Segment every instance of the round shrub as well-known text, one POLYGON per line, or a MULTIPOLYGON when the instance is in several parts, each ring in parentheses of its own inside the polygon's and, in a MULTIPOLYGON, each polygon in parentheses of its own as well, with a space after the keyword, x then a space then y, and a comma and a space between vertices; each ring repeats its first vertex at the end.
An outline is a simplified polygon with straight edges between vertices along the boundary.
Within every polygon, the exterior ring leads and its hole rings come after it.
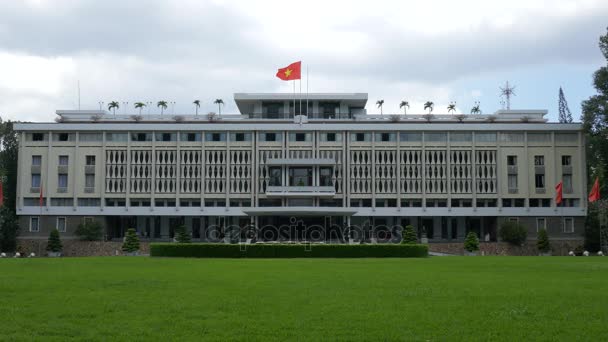
POLYGON ((90 221, 92 222, 87 222, 79 224, 74 234, 82 240, 87 241, 97 241, 102 240, 103 236, 103 227, 99 222, 95 221, 90 221))
POLYGON ((177 227, 175 234, 175 241, 179 243, 190 243, 191 241, 191 237, 187 230, 186 226, 185 225, 181 225, 177 227))
POLYGON ((139 239, 134 228, 129 228, 126 233, 125 240, 122 246, 122 250, 125 252, 129 253, 133 253, 139 251, 140 246, 139 239))
POLYGON ((549 252, 551 248, 550 245, 549 238, 546 229, 540 229, 538 233, 537 242, 537 247, 540 252, 545 253, 549 252))
POLYGON ((479 250, 479 240, 475 232, 471 231, 470 231, 465 238, 464 247, 468 252, 474 252, 479 250))
POLYGON ((49 236, 47 245, 46 250, 50 252, 55 252, 55 253, 63 251, 62 250, 62 244, 60 238, 59 231, 56 229, 51 230, 51 231, 49 236))
POLYGON ((403 235, 401 243, 406 244, 417 243, 417 236, 414 227, 411 225, 407 225, 403 231, 403 235))
POLYGON ((521 246, 526 240, 527 236, 527 231, 526 227, 521 224, 517 222, 505 221, 501 226, 499 233, 501 240, 517 246, 521 246))

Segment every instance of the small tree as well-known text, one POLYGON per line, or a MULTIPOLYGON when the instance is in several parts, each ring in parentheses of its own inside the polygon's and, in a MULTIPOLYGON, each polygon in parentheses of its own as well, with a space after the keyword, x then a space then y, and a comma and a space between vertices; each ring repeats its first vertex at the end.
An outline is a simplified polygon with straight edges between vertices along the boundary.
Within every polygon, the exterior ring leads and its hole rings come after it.
POLYGON ((475 232, 471 231, 467 234, 467 235, 465 239, 464 246, 465 250, 469 252, 474 252, 479 250, 479 240, 475 232))
POLYGON ((96 221, 86 222, 79 224, 74 234, 82 240, 87 241, 95 241, 102 240, 103 236, 103 227, 99 222, 96 221))
POLYGON ((504 241, 509 243, 513 245, 520 246, 526 241, 527 235, 527 231, 526 227, 521 224, 517 222, 506 221, 502 224, 499 232, 500 238, 504 241))
POLYGON ((417 235, 415 229, 412 225, 407 225, 403 231, 403 234, 401 243, 404 244, 417 243, 417 235))
POLYGON ((537 246, 538 250, 542 253, 546 253, 550 251, 550 249, 551 249, 548 235, 546 229, 540 229, 538 233, 537 240, 537 246))
POLYGON ((185 225, 181 225, 177 227, 175 234, 175 241, 179 243, 190 243, 191 241, 191 237, 187 230, 187 228, 185 225))
POLYGON ((125 240, 122 246, 122 250, 125 252, 129 253, 133 253, 139 251, 140 245, 139 239, 134 228, 129 228, 125 237, 125 240))
POLYGON ((60 238, 59 232, 56 228, 52 230, 51 231, 48 240, 47 246, 46 249, 48 252, 52 252, 57 253, 62 251, 62 246, 63 248, 60 238))

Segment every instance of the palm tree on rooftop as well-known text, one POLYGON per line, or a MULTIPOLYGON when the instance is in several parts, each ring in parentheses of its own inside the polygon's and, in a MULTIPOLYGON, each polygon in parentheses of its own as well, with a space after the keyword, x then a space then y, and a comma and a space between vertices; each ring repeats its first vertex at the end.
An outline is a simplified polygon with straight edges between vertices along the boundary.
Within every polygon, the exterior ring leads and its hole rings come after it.
POLYGON ((157 106, 157 107, 161 108, 161 115, 163 114, 165 109, 167 109, 168 106, 167 101, 158 101, 157 106))
POLYGON ((108 110, 112 110, 114 115, 115 115, 116 109, 119 109, 119 103, 117 101, 113 101, 108 104, 108 110))
POLYGON ((426 101, 428 102, 425 102, 424 106, 424 110, 429 110, 429 114, 431 114, 434 108, 434 103, 430 101, 426 101))
POLYGON ((383 108, 384 100, 382 99, 376 102, 377 107, 380 108, 381 114, 382 116, 383 114, 383 108))
POLYGON ((455 112, 456 108, 455 106, 456 106, 455 102, 453 102, 449 104, 447 108, 448 114, 454 112, 455 112))
POLYGON ((139 115, 141 115, 142 110, 145 106, 146 108, 146 104, 142 102, 136 102, 134 105, 135 108, 138 109, 139 109, 139 115))
POLYGON ((477 102, 476 100, 475 105, 471 110, 471 114, 480 114, 482 113, 480 109, 480 105, 478 101, 477 102))
POLYGON ((194 101, 193 102, 193 103, 195 106, 196 115, 198 115, 198 111, 200 107, 200 100, 196 100, 194 101))
POLYGON ((224 103, 222 99, 216 99, 213 103, 218 105, 218 112, 221 116, 221 106, 225 104, 224 103))
POLYGON ((408 110, 410 106, 409 107, 409 102, 404 100, 405 101, 401 101, 400 105, 401 106, 399 107, 404 109, 404 116, 406 113, 406 106, 408 110))

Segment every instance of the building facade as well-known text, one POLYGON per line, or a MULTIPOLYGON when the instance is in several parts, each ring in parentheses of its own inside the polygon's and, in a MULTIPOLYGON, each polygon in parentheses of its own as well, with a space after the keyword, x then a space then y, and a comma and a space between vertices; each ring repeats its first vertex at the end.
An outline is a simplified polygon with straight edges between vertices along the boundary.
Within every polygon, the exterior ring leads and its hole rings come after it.
POLYGON ((547 123, 544 110, 501 110, 492 115, 366 115, 367 94, 349 94, 312 94, 294 101, 292 94, 234 94, 240 115, 114 115, 101 110, 57 111, 59 118, 56 123, 23 123, 14 125, 20 136, 17 212, 20 217, 22 238, 46 239, 50 230, 57 227, 66 239, 72 237, 77 226, 91 220, 103 224, 106 239, 122 239, 127 228, 135 228, 143 240, 172 240, 176 226, 185 224, 195 241, 228 242, 245 241, 267 241, 398 242, 402 226, 413 225, 432 242, 462 241, 469 230, 476 231, 481 240, 496 241, 500 224, 510 219, 526 225, 533 240, 538 229, 546 227, 552 239, 582 239, 586 206, 585 143, 580 124, 547 123), (563 205, 555 203, 555 184, 563 181, 563 205))

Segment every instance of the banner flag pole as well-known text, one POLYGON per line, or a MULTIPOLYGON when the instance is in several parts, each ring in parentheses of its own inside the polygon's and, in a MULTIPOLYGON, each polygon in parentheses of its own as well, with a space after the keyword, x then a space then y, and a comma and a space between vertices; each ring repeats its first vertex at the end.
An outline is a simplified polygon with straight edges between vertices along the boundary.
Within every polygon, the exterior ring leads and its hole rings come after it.
POLYGON ((306 67, 306 79, 307 77, 306 86, 306 114, 308 118, 309 112, 308 106, 309 88, 309 77, 308 64, 306 67))

